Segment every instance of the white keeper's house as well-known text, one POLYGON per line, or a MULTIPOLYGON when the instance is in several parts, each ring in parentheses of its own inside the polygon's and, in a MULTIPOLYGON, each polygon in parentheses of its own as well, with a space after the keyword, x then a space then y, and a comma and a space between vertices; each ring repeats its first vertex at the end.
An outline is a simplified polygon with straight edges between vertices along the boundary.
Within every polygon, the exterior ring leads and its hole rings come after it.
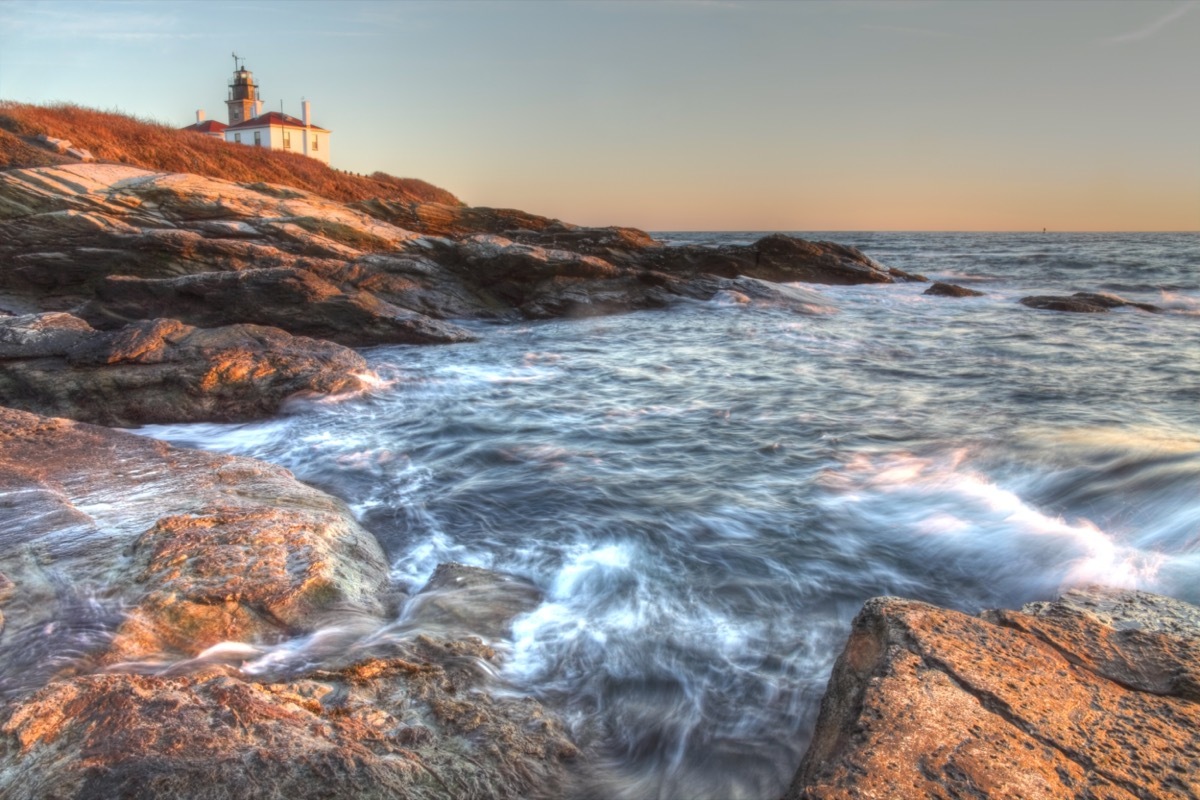
POLYGON ((223 139, 228 142, 298 153, 328 163, 331 131, 313 124, 311 118, 311 103, 305 99, 301 104, 301 119, 278 111, 263 113, 263 103, 252 73, 239 63, 235 55, 235 70, 226 103, 228 111, 229 124, 205 119, 204 111, 198 109, 196 123, 183 129, 223 139))

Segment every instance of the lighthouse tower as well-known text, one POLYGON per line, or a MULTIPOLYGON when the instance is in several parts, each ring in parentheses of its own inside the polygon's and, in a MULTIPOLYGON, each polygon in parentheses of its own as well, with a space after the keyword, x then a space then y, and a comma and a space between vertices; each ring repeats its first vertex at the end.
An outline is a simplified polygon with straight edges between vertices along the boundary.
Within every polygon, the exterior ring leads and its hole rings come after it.
POLYGON ((254 82, 253 74, 240 63, 241 59, 234 54, 235 66, 233 81, 229 86, 229 96, 227 101, 229 125, 235 125, 244 122, 257 116, 261 107, 258 91, 258 87, 254 82))

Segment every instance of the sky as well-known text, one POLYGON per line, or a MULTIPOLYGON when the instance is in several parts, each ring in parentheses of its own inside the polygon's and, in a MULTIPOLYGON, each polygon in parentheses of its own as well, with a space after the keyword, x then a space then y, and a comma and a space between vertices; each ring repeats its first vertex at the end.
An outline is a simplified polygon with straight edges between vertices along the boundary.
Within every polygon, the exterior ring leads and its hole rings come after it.
POLYGON ((1200 0, 1017 2, 938 0, 759 2, 680 0, 673 2, 433 2, 281 0, 232 2, 0 0, 0 99, 37 103, 66 101, 183 126, 194 121, 196 108, 226 122, 225 98, 236 50, 260 84, 266 107, 299 116, 302 97, 312 101, 313 122, 331 130, 332 165, 349 171, 423 178, 475 205, 511 207, 587 225, 630 225, 654 231, 707 230, 1200 230, 1200 0))

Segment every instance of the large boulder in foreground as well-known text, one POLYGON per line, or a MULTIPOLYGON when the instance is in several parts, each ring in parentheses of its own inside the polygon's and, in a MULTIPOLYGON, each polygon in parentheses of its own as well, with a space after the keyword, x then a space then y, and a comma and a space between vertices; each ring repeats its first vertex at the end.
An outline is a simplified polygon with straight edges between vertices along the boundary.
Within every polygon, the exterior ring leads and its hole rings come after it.
POLYGON ((1056 602, 1027 605, 1021 612, 993 611, 978 618, 895 597, 870 600, 855 620, 851 636, 833 671, 813 741, 787 797, 817 799, 914 797, 1043 800, 1067 798, 1196 798, 1200 787, 1200 608, 1152 594, 1092 587, 1068 592, 1056 602))
POLYGON ((300 483, 284 470, 260 462, 176 448, 132 434, 0 408, 0 605, 6 621, 0 645, 0 798, 326 798, 330 797, 513 798, 562 796, 576 750, 558 720, 534 700, 495 690, 500 657, 488 641, 506 636, 513 615, 538 603, 537 590, 521 581, 457 565, 444 566, 397 623, 386 562, 378 544, 339 501, 300 483))
POLYGON ((268 641, 317 629, 333 618, 378 616, 384 612, 388 566, 376 539, 357 524, 343 503, 298 481, 284 469, 253 460, 171 447, 147 437, 0 408, 0 568, 11 588, 1 605, 7 622, 0 643, 0 694, 18 694, 80 664, 117 661, 152 661, 191 656, 225 640, 248 642, 268 641))
MULTIPOLYGON (((498 652, 480 639, 461 635, 449 639, 386 629, 324 655, 326 663, 267 674, 210 656, 159 674, 106 673, 59 680, 8 708, 0 722, 0 795, 15 800, 55 797, 92 798, 332 798, 561 798, 577 751, 560 722, 536 701, 493 691, 498 652)), ((430 593, 438 609, 453 608, 456 628, 509 627, 511 615, 528 603, 525 589, 494 573, 446 564, 415 601, 430 593), (477 604, 483 597, 508 598, 504 612, 477 604)), ((227 648, 226 653, 246 655, 247 649, 227 648)))
POLYGON ((63 312, 0 318, 0 405, 103 425, 117 426, 200 421, 244 421, 275 414, 287 399, 302 394, 331 394, 361 389, 369 370, 361 355, 331 342, 292 336, 276 328, 248 325, 203 329, 164 319, 140 321, 114 331, 97 331, 81 319, 63 312))

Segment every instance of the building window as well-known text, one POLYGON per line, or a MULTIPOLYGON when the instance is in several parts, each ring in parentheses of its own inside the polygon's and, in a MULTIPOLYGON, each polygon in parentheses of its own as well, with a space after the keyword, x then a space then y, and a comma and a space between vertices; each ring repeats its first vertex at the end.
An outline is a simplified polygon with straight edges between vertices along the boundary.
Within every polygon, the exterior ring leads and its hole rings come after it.
POLYGON ((254 131, 254 142, 255 146, 261 146, 261 131, 254 131))
POLYGON ((241 134, 239 133, 235 133, 234 136, 234 142, 237 143, 241 143, 241 134))
POLYGON ((290 131, 284 130, 282 133, 282 137, 283 149, 290 149, 290 131))
POLYGON ((319 150, 319 138, 315 135, 313 135, 312 150, 316 151, 319 150))

